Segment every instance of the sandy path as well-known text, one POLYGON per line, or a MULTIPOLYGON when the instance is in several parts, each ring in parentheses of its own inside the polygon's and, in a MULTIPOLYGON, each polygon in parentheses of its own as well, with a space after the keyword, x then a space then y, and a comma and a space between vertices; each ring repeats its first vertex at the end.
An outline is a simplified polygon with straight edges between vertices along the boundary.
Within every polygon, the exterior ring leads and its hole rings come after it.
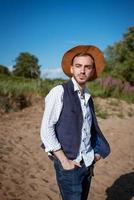
MULTIPOLYGON (((59 200, 59 192, 56 184, 53 166, 50 160, 49 161, 45 152, 40 147, 40 139, 39 132, 43 109, 42 102, 37 102, 36 105, 25 109, 19 112, 7 114, 0 116, 0 200, 59 200)), ((127 200, 134 199, 134 123, 134 116, 130 117, 126 116, 125 118, 121 119, 115 116, 112 116, 105 120, 99 119, 99 123, 106 137, 110 143, 112 151, 111 155, 108 158, 97 163, 95 169, 95 176, 93 179, 90 196, 90 200, 127 200)))

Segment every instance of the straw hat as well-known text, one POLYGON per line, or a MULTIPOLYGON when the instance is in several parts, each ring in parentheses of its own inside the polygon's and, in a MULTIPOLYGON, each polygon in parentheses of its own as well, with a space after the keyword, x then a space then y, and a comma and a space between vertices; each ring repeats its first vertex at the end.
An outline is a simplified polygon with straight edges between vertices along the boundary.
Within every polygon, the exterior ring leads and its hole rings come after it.
POLYGON ((77 46, 69 50, 63 55, 62 62, 62 67, 63 71, 67 76, 72 77, 72 75, 70 71, 72 60, 74 57, 75 56, 81 53, 83 53, 90 54, 94 59, 95 64, 96 72, 93 78, 92 79, 92 80, 97 78, 103 70, 104 66, 104 58, 103 54, 100 50, 100 49, 94 46, 88 45, 79 45, 81 46, 77 46))

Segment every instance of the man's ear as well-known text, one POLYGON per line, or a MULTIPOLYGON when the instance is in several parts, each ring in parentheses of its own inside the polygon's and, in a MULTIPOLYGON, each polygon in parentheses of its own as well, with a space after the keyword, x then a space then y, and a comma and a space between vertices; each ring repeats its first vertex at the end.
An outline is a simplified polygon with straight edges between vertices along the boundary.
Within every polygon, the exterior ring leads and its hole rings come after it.
POLYGON ((73 66, 71 64, 70 71, 72 75, 73 73, 73 66))

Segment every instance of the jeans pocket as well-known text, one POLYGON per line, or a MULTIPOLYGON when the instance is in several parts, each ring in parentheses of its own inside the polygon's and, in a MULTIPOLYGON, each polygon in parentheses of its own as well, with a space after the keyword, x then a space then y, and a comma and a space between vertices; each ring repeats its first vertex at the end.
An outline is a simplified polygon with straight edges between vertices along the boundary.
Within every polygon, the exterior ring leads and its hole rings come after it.
POLYGON ((61 164, 62 171, 65 172, 71 172, 77 169, 77 167, 75 167, 71 169, 64 169, 61 164))
POLYGON ((77 169, 79 167, 75 166, 74 168, 70 169, 64 169, 61 163, 57 158, 55 161, 54 159, 55 164, 55 168, 59 168, 57 169, 59 170, 66 173, 67 171, 68 173, 73 171, 77 169))

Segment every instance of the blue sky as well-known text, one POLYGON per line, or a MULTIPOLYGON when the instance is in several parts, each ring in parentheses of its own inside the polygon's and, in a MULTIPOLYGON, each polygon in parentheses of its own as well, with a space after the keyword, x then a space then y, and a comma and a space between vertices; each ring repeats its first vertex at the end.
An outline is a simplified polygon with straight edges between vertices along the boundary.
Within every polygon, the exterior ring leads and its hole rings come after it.
POLYGON ((59 75, 62 76, 60 69, 59 70, 62 57, 65 51, 74 46, 81 44, 90 44, 98 46, 103 52, 107 46, 122 39, 123 34, 127 31, 128 27, 134 25, 134 0, 69 0, 0 0, 0 64, 10 67, 15 64, 15 59, 19 54, 21 52, 28 52, 38 57, 42 72, 47 76, 51 77, 59 75))

